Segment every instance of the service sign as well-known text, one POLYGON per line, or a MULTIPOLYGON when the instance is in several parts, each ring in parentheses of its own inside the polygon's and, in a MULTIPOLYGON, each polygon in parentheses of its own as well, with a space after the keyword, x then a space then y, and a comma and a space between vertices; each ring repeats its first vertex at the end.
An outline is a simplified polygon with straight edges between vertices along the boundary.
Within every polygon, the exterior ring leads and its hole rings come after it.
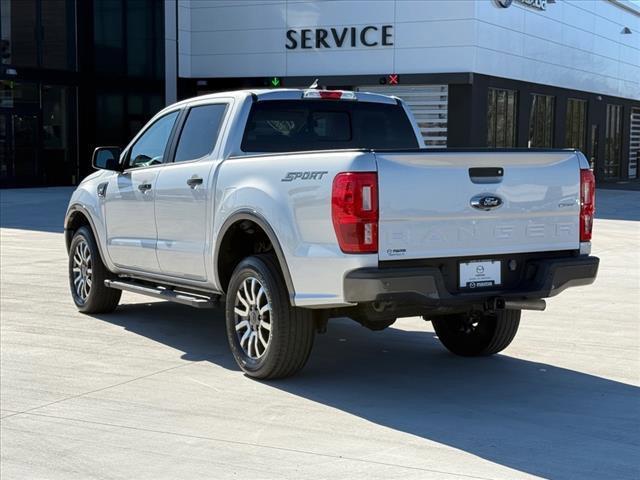
POLYGON ((286 32, 286 48, 290 50, 301 49, 320 49, 368 47, 384 47, 393 46, 393 25, 367 25, 358 27, 352 26, 347 26, 323 28, 291 29, 286 32))

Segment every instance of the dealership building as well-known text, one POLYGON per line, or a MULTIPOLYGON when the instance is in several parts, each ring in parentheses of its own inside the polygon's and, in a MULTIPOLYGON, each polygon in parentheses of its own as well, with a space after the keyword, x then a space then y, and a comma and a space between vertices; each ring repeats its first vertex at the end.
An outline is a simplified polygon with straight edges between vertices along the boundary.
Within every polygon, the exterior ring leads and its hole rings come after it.
POLYGON ((0 178, 3 185, 74 184, 90 170, 89 153, 98 144, 125 144, 135 131, 164 104, 204 93, 251 87, 270 88, 307 87, 317 80, 321 87, 379 92, 400 97, 410 106, 428 147, 531 147, 578 148, 590 159, 600 183, 637 178, 640 147, 640 2, 633 0, 228 0, 91 0, 0 0, 2 52, 0 116, 0 178))

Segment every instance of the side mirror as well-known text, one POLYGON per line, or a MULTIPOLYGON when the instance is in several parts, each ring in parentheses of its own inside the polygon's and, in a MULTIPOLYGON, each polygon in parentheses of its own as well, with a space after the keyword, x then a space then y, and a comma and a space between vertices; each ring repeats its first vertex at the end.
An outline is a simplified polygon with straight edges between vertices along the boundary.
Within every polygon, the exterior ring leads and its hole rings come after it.
POLYGON ((98 147, 93 151, 92 164, 94 168, 98 169, 116 171, 122 171, 122 168, 119 162, 119 158, 122 150, 118 147, 98 147))

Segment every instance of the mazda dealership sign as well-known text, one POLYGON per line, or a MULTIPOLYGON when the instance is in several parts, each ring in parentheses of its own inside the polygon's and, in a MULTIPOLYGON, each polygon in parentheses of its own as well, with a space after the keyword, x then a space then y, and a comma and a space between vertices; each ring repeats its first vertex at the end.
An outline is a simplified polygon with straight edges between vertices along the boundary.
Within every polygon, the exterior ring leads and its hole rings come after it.
POLYGON ((514 1, 523 5, 540 10, 546 10, 547 0, 496 0, 496 3, 503 8, 507 8, 512 5, 514 1))

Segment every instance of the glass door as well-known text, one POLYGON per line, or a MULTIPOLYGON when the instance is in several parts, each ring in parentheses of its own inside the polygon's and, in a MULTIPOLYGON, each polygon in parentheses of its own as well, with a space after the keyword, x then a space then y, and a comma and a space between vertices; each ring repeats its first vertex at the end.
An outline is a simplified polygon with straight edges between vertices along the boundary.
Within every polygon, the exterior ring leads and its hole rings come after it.
POLYGON ((30 181, 30 183, 37 183, 39 175, 38 166, 38 116, 35 114, 25 114, 17 113, 12 115, 13 131, 13 150, 14 155, 13 164, 13 177, 22 181, 30 181))
POLYGON ((9 177, 12 176, 12 151, 11 142, 12 138, 11 129, 11 115, 7 113, 0 113, 0 186, 4 186, 8 181, 9 177))

